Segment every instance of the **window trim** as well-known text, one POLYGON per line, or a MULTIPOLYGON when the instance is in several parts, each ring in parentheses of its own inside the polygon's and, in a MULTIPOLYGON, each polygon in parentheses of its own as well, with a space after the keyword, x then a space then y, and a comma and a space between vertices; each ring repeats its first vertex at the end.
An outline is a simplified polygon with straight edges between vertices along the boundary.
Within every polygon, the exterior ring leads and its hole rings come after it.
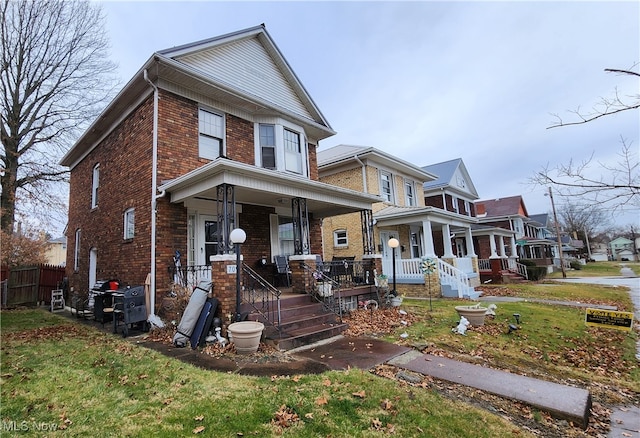
POLYGON ((98 192, 99 188, 100 170, 100 163, 96 163, 93 168, 92 173, 91 206, 92 210, 98 206, 98 192))
POLYGON ((212 160, 225 156, 226 146, 225 140, 226 126, 226 119, 224 113, 209 108, 201 107, 198 108, 198 155, 200 158, 212 160), (209 133, 204 132, 201 128, 201 121, 202 123, 201 115, 203 112, 219 117, 221 121, 220 133, 221 137, 218 137, 209 133), (214 158, 212 154, 203 153, 203 146, 201 140, 204 137, 210 139, 214 139, 220 142, 217 154, 214 158))
POLYGON ((310 174, 309 155, 309 143, 304 128, 279 118, 260 118, 254 122, 254 143, 255 165, 261 168, 274 170, 308 178, 310 174), (261 141, 260 136, 260 127, 264 125, 270 125, 274 127, 274 131, 275 149, 274 153, 275 159, 275 168, 273 169, 264 166, 261 141), (287 166, 287 159, 294 153, 285 149, 285 132, 287 131, 296 135, 298 143, 298 150, 296 158, 299 170, 293 169, 287 166))
POLYGON ((348 241, 348 233, 347 229, 336 229, 338 230, 334 230, 333 235, 334 243, 334 247, 339 248, 344 248, 348 247, 349 242, 348 241), (338 235, 344 232, 344 236, 342 237, 338 235), (343 239, 344 243, 339 242, 342 238, 343 239))
POLYGON ((74 258, 74 272, 78 272, 79 270, 80 258, 80 249, 81 229, 77 228, 75 232, 75 237, 74 258))
POLYGON ((414 181, 406 179, 404 180, 405 196, 405 202, 406 206, 417 206, 415 190, 415 185, 414 181))
POLYGON ((380 184, 380 193, 382 197, 385 202, 394 203, 395 195, 394 197, 393 180, 393 175, 389 172, 380 170, 380 176, 379 180, 380 184), (385 193, 384 188, 384 177, 388 177, 389 187, 389 194, 385 193))
POLYGON ((123 216, 124 223, 123 228, 123 236, 124 240, 132 240, 135 236, 135 208, 132 207, 125 210, 123 216), (132 220, 130 221, 128 220, 131 215, 132 220))
POLYGON ((277 150, 277 146, 276 125, 268 123, 258 123, 258 139, 260 154, 259 153, 260 161, 259 166, 266 169, 276 170, 277 168, 278 157, 277 150), (273 131, 273 144, 263 144, 262 139, 263 139, 262 132, 261 133, 263 127, 270 127, 273 131), (273 149, 273 167, 265 165, 265 160, 264 149, 273 149))

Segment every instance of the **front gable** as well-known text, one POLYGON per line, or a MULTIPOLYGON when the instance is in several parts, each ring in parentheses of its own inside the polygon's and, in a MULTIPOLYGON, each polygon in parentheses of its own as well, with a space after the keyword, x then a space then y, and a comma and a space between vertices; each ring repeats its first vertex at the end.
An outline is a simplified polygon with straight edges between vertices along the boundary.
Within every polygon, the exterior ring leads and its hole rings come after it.
POLYGON ((299 117, 310 120, 330 128, 328 124, 288 64, 262 25, 246 30, 158 52, 159 55, 169 58, 187 69, 195 71, 212 82, 237 91, 243 95, 265 101, 274 107, 282 109, 299 117))
POLYGON ((456 196, 460 196, 470 201, 477 200, 479 196, 470 176, 461 158, 456 159, 423 167, 427 172, 437 175, 437 179, 433 181, 424 182, 423 187, 426 197, 432 192, 439 193, 442 188, 448 191, 454 192, 456 196))

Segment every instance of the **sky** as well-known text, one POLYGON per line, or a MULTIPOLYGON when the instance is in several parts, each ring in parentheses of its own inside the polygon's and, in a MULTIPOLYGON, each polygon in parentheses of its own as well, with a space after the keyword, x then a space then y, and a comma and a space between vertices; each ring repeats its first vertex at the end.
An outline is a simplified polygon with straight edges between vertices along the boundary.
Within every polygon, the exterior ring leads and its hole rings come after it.
MULTIPOLYGON (((529 215, 552 212, 547 187, 533 186, 529 179, 544 168, 586 160, 593 155, 591 171, 602 170, 596 163, 613 164, 618 158, 622 138, 631 143, 637 159, 640 125, 639 111, 629 111, 581 125, 549 129, 559 114, 565 122, 577 120, 571 112, 579 108, 588 111, 604 97, 639 95, 638 78, 605 72, 604 68, 635 69, 640 61, 640 1, 613 2, 435 1, 390 2, 344 1, 227 2, 215 1, 110 1, 99 1, 106 18, 106 30, 111 42, 112 60, 118 64, 122 84, 129 80, 154 52, 264 24, 275 43, 337 135, 320 142, 320 149, 346 144, 374 147, 421 167, 461 157, 482 200, 522 195, 529 215)), ((640 224, 639 210, 617 213, 611 224, 640 224)), ((565 201, 554 195, 557 210, 565 201)))

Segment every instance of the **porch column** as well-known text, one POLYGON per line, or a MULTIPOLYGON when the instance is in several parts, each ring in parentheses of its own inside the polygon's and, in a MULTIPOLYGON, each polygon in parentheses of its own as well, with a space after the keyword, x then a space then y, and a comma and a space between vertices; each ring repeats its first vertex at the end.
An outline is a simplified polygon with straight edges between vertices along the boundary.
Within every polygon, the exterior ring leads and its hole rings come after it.
POLYGON ((316 255, 293 255, 289 257, 289 267, 291 271, 291 284, 293 292, 298 293, 305 293, 313 290, 315 286, 315 282, 312 275, 308 274, 308 271, 301 264, 305 264, 314 271, 316 268, 316 255))
POLYGON ((510 238, 511 250, 511 255, 513 259, 518 258, 518 254, 517 249, 515 236, 511 236, 510 238))
POLYGON ((489 235, 490 250, 491 252, 490 258, 497 258, 499 257, 496 251, 496 247, 495 236, 493 232, 489 235))
POLYGON ((310 237, 307 201, 305 198, 292 198, 292 216, 294 240, 294 250, 296 255, 300 255, 302 254, 306 255, 310 254, 310 237))
POLYGON ((423 234, 423 242, 425 250, 425 256, 430 258, 434 258, 436 257, 434 245, 433 241, 433 237, 431 223, 430 221, 422 220, 423 234))
POLYGON ((499 243, 500 257, 502 258, 506 258, 506 255, 504 242, 504 238, 501 234, 500 236, 498 236, 499 243))
POLYGON ((213 283, 213 288, 212 295, 216 297, 219 301, 219 310, 225 326, 233 322, 233 318, 236 311, 236 256, 231 254, 224 254, 220 255, 215 255, 211 256, 211 280, 213 283))
POLYGON ((443 224, 442 229, 442 236, 444 249, 444 253, 443 258, 454 258, 454 253, 453 255, 450 235, 451 235, 449 224, 443 224))
POLYGON ((469 257, 478 257, 476 256, 472 238, 471 229, 470 227, 469 227, 465 229, 465 239, 466 243, 467 255, 469 257))
POLYGON ((373 225, 372 210, 362 210, 361 213, 362 240, 363 246, 363 254, 370 255, 375 253, 374 238, 373 225))

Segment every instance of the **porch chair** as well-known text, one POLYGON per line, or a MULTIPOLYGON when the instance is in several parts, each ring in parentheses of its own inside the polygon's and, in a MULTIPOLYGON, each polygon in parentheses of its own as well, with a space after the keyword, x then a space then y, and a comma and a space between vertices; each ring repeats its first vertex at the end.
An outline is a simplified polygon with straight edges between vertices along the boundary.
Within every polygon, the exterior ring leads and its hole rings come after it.
POLYGON ((51 312, 54 312, 56 310, 64 310, 65 308, 65 300, 63 294, 63 290, 61 289, 56 289, 51 291, 51 312))
POLYGON ((290 270, 287 258, 284 256, 275 256, 274 259, 276 267, 276 274, 278 279, 285 278, 287 287, 290 287, 291 283, 291 270, 290 270))

